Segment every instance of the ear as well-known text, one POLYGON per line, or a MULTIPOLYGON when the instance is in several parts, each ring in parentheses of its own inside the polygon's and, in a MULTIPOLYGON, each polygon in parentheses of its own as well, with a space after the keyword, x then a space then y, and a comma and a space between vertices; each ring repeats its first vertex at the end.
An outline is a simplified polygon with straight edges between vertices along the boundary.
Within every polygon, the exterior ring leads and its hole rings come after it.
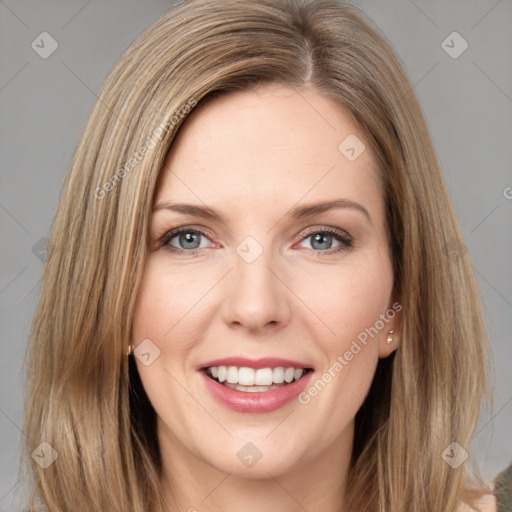
POLYGON ((400 341, 402 326, 402 304, 398 301, 393 301, 390 305, 385 314, 385 315, 389 320, 385 325, 380 334, 379 339, 379 358, 383 358, 387 357, 397 349, 400 341))

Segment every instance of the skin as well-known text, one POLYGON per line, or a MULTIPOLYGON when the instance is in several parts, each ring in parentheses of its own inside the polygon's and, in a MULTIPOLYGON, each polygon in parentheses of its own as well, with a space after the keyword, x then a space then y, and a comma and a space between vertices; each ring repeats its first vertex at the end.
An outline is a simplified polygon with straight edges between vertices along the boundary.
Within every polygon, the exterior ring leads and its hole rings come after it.
MULTIPOLYGON (((153 211, 150 248, 136 305, 132 343, 135 347, 148 337, 161 352, 149 367, 136 360, 144 388, 157 413, 166 488, 175 501, 175 510, 222 511, 229 510, 290 512, 305 509, 311 512, 338 511, 343 500, 354 431, 354 418, 369 389, 379 358, 387 357, 398 347, 399 315, 394 318, 305 406, 296 400, 275 411, 262 414, 234 412, 218 403, 208 392, 196 367, 207 360, 232 356, 258 357, 273 356, 308 362, 315 370, 312 383, 349 349, 353 341, 393 305, 393 273, 386 236, 385 208, 375 163, 368 146, 355 161, 349 161, 337 148, 350 133, 365 141, 348 112, 334 100, 323 97, 311 89, 299 92, 282 85, 267 84, 253 91, 232 92, 196 107, 184 124, 161 171, 155 204, 167 201, 206 205, 225 216, 224 223, 163 209, 153 211), (172 253, 160 242, 166 233, 182 226, 205 229, 207 236, 198 235, 198 255, 172 253), (370 218, 356 208, 337 208, 297 221, 285 216, 294 207, 341 198, 356 202, 366 209, 370 218), (247 236, 252 236, 264 250, 254 262, 248 264, 235 250, 247 236), (351 234, 354 245, 334 254, 344 244, 333 236, 315 243, 315 234, 329 227, 351 234), (242 464, 236 454, 248 441, 256 445, 263 457, 251 468, 242 464), (385 342, 390 329, 395 331, 391 345, 385 342)), ((191 251, 179 234, 167 242, 173 248, 191 251)))

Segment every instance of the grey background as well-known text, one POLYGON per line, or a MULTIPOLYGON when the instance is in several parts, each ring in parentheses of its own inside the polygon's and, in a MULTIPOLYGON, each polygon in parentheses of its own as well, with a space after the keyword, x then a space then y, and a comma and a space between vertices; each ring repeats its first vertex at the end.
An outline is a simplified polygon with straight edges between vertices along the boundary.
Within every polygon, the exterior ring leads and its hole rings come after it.
MULTIPOLYGON (((0 222, 2 238, 0 260, 0 511, 20 509, 13 501, 20 494, 27 479, 17 480, 16 472, 21 433, 23 383, 20 377, 20 368, 37 296, 37 282, 43 265, 32 250, 48 234, 60 189, 82 129, 102 82, 127 45, 171 7, 172 1, 98 0, 44 1, 0 0, 0 131, 1 151, 0 222), (58 49, 46 59, 41 58, 30 45, 45 30, 58 42, 58 49)), ((425 114, 479 282, 487 327, 495 358, 495 393, 491 419, 483 413, 471 445, 486 477, 490 479, 512 462, 512 271, 512 199, 506 198, 507 187, 512 187, 512 2, 508 0, 437 1, 417 0, 362 0, 354 2, 378 25, 403 61, 425 114), (440 44, 455 30, 468 42, 469 48, 456 59, 449 56, 440 44)))

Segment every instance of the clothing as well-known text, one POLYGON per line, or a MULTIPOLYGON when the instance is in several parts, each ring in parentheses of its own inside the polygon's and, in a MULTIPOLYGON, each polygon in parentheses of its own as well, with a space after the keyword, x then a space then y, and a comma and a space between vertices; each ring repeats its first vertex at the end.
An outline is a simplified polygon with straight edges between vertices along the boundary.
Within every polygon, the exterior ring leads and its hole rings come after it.
POLYGON ((497 504, 497 512, 512 512, 512 464, 506 469, 498 474, 494 481, 494 495, 496 496, 497 504))

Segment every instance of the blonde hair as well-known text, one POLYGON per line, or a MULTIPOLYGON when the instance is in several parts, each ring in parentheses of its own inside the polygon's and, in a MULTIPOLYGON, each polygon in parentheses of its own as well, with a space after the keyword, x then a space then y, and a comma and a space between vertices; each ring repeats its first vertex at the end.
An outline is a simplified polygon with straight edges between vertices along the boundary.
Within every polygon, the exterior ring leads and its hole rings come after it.
POLYGON ((42 280, 41 297, 34 318, 26 358, 27 386, 24 425, 27 458, 34 480, 29 510, 35 510, 34 497, 40 495, 52 512, 88 510, 145 512, 163 509, 160 458, 155 429, 155 414, 143 389, 133 362, 127 356, 135 301, 144 266, 149 223, 158 176, 165 157, 188 112, 212 95, 252 87, 265 82, 281 83, 300 91, 306 86, 341 103, 354 118, 379 165, 387 209, 388 232, 395 277, 395 295, 403 306, 400 348, 390 357, 380 360, 370 392, 357 415, 346 510, 384 512, 438 510, 454 512, 462 499, 471 501, 470 479, 481 485, 481 477, 469 474, 466 463, 453 470, 440 454, 454 441, 467 449, 486 387, 487 342, 474 278, 425 122, 407 76, 383 35, 354 7, 335 0, 191 0, 177 6, 142 34, 125 53, 107 79, 86 124, 62 190, 42 280), (45 470, 30 459, 31 451, 45 441, 57 451, 58 459, 45 470))

